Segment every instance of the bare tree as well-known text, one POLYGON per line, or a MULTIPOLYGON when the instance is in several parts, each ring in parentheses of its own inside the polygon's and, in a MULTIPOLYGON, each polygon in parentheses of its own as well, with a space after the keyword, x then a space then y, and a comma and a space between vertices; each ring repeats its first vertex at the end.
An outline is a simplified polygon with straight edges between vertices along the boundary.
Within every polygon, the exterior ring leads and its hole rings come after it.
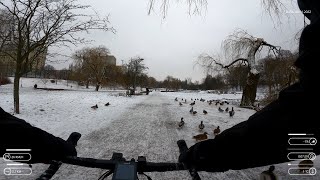
POLYGON ((207 55, 203 55, 199 56, 198 60, 198 64, 206 69, 215 67, 216 66, 226 69, 238 63, 241 63, 247 66, 249 70, 247 77, 246 84, 243 90, 243 94, 240 106, 250 106, 254 105, 256 94, 258 82, 259 82, 260 74, 258 67, 258 63, 256 61, 256 54, 261 51, 263 47, 269 47, 269 53, 273 52, 276 56, 280 49, 281 48, 275 46, 268 43, 262 38, 257 38, 249 34, 245 31, 239 29, 227 37, 226 40, 222 42, 222 47, 225 53, 226 58, 233 60, 229 64, 225 65, 219 61, 212 57, 207 55))
POLYGON ((148 87, 155 88, 156 88, 158 83, 156 79, 153 77, 148 77, 148 85, 147 83, 148 87))
POLYGON ((110 86, 110 85, 114 87, 117 86, 123 86, 129 85, 128 81, 126 79, 126 74, 124 66, 119 66, 112 64, 108 64, 105 68, 105 73, 104 77, 105 77, 102 82, 102 85, 106 86, 110 86))
POLYGON ((76 52, 73 56, 77 66, 81 69, 82 73, 86 75, 85 76, 87 80, 87 85, 90 79, 94 79, 96 86, 95 90, 98 91, 100 87, 102 80, 105 76, 105 71, 108 64, 107 59, 108 61, 108 55, 110 54, 109 50, 106 47, 102 46, 98 46, 100 47, 88 48, 83 48, 83 49, 76 52))
POLYGON ((47 53, 48 47, 55 45, 60 47, 74 44, 83 43, 86 39, 76 36, 76 33, 81 32, 87 32, 90 30, 97 29, 107 31, 114 29, 108 27, 108 17, 100 18, 97 14, 91 15, 82 14, 82 12, 91 6, 82 5, 77 3, 77 0, 23 0, 8 0, 6 1, 0 1, 0 9, 4 9, 13 19, 13 28, 10 46, 11 51, 6 51, 5 54, 15 60, 16 66, 14 84, 14 107, 16 113, 19 113, 19 80, 21 76, 29 71, 32 63, 38 58, 47 53))
POLYGON ((127 74, 129 77, 129 81, 132 86, 134 90, 135 93, 136 89, 136 84, 138 76, 142 75, 145 70, 148 69, 143 62, 144 59, 139 57, 135 57, 137 58, 131 58, 129 62, 126 66, 127 70, 127 74))
POLYGON ((180 88, 181 82, 178 78, 174 78, 173 76, 167 76, 163 82, 163 84, 165 87, 167 91, 172 90, 178 90, 180 88))
POLYGON ((54 77, 55 69, 52 65, 45 65, 42 70, 43 78, 46 79, 51 78, 53 75, 54 77))
POLYGON ((223 89, 225 88, 224 77, 222 75, 218 75, 214 77, 210 75, 207 75, 202 81, 202 85, 201 83, 202 89, 206 90, 223 89))

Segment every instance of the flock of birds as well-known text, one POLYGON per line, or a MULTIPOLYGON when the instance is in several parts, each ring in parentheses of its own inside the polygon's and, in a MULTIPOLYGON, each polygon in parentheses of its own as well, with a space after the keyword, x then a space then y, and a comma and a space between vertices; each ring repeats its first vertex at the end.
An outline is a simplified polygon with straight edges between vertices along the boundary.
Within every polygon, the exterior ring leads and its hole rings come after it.
MULTIPOLYGON (((233 107, 231 107, 231 111, 229 107, 227 107, 224 109, 222 109, 222 106, 226 104, 229 105, 229 102, 227 101, 213 100, 209 100, 206 102, 210 105, 212 105, 214 102, 217 107, 219 104, 218 111, 222 113, 225 112, 229 113, 229 116, 232 117, 235 115, 235 112, 233 107)), ((193 101, 189 104, 191 107, 190 111, 189 109, 190 114, 195 115, 197 115, 198 112, 194 109, 194 105, 196 104, 196 101, 205 102, 206 100, 202 98, 198 99, 195 99, 191 98, 191 101, 193 101)), ((196 141, 200 141, 208 139, 208 134, 209 133, 205 132, 194 136, 193 137, 196 141)), ((182 116, 178 124, 178 128, 183 128, 185 124, 184 118, 182 116)), ((214 136, 217 136, 219 133, 220 135, 221 130, 219 126, 217 126, 213 131, 214 136)), ((205 126, 202 120, 198 127, 201 132, 205 127, 205 126)), ((179 102, 179 106, 183 106, 183 102, 185 104, 187 104, 187 100, 183 98, 182 97, 182 101, 179 102)), ((207 116, 208 112, 207 110, 202 110, 203 114, 207 116)), ((179 101, 177 97, 176 96, 175 101, 179 101)))
MULTIPOLYGON (((98 105, 97 104, 93 106, 91 106, 91 109, 95 109, 94 110, 98 109, 98 105)), ((110 104, 108 101, 105 105, 105 106, 109 106, 110 104)))
MULTIPOLYGON (((218 110, 220 112, 228 112, 230 117, 233 117, 235 113, 234 109, 232 106, 231 109, 230 111, 228 106, 226 109, 222 109, 221 106, 225 105, 223 104, 228 104, 229 106, 229 102, 227 101, 214 100, 210 100, 206 102, 211 106, 214 101, 216 106, 219 105, 218 110)), ((201 99, 195 99, 191 98, 191 102, 192 101, 190 104, 191 108, 189 111, 192 115, 196 115, 198 113, 195 109, 194 111, 194 106, 196 103, 196 101, 205 102, 205 99, 199 98, 201 99)), ((209 133, 205 132, 204 133, 193 136, 193 140, 194 139, 197 141, 208 139, 208 134, 209 133)), ((219 126, 218 126, 213 130, 213 133, 216 137, 219 133, 220 135, 221 130, 219 126)), ((178 124, 179 129, 184 127, 185 123, 183 116, 178 124)), ((201 132, 205 127, 203 121, 201 121, 198 127, 201 132)), ((183 104, 182 102, 184 102, 186 104, 187 104, 187 100, 182 98, 182 101, 181 103, 180 101, 179 104, 181 107, 183 104)), ((90 107, 95 110, 98 109, 98 105, 97 104, 93 106, 90 107)), ((204 110, 203 109, 203 114, 206 115, 208 114, 208 111, 204 110)), ((105 106, 109 106, 110 104, 108 101, 105 105, 105 106)), ((176 96, 175 101, 179 101, 177 97, 176 96)))

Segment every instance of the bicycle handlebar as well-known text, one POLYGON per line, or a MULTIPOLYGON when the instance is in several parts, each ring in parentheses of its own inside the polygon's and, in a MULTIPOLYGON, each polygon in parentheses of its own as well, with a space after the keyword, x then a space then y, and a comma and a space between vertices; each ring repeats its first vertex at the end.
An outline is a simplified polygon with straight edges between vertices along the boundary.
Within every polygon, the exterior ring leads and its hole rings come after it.
MULTIPOLYGON (((104 169, 113 170, 115 169, 115 165, 120 161, 116 160, 111 160, 95 159, 91 158, 73 157, 70 156, 63 160, 64 163, 81 166, 85 167, 96 168, 104 169)), ((186 170, 183 165, 182 163, 163 163, 147 162, 139 161, 139 158, 137 162, 136 160, 135 163, 137 163, 137 172, 156 172, 173 171, 186 170)), ((129 161, 123 161, 126 162, 131 162, 129 161)))
MULTIPOLYGON (((201 180, 196 170, 192 167, 188 167, 182 163, 162 163, 148 162, 144 156, 139 156, 137 160, 131 159, 131 161, 128 161, 123 158, 121 153, 113 153, 113 157, 109 160, 99 159, 87 158, 71 156, 67 157, 61 161, 53 161, 49 168, 36 180, 48 180, 53 177, 53 175, 57 172, 61 165, 63 163, 86 167, 95 168, 106 169, 111 171, 109 172, 113 172, 119 163, 132 163, 136 165, 136 172, 140 174, 147 172, 159 172, 172 171, 189 170, 191 176, 193 180, 201 180)), ((76 146, 77 142, 80 138, 81 134, 74 131, 69 137, 67 141, 75 146, 76 146)), ((185 141, 180 139, 177 143, 179 148, 180 153, 185 153, 188 149, 185 141)))

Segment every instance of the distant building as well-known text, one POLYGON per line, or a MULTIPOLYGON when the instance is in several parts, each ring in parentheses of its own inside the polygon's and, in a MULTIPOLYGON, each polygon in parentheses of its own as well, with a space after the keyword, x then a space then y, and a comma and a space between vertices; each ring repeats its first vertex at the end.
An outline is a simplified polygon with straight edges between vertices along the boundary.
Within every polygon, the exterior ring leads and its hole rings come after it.
POLYGON ((116 60, 115 56, 111 55, 108 55, 103 57, 106 62, 107 65, 112 65, 116 66, 116 60))
MULTIPOLYGON (((14 44, 15 38, 12 38, 4 43, 0 51, 0 65, 4 67, 5 67, 6 73, 12 75, 12 74, 15 70, 16 63, 16 59, 14 59, 17 47, 14 44)), ((28 71, 36 71, 41 69, 44 67, 46 60, 47 53, 47 49, 39 48, 33 51, 29 54, 29 58, 30 66, 28 67, 28 71), (36 58, 32 57, 36 55, 36 58)))
MULTIPOLYGON (((30 68, 33 70, 39 70, 43 69, 44 65, 45 67, 47 53, 47 49, 45 49, 43 53, 42 51, 35 59, 32 63, 30 68)), ((34 53, 33 51, 30 55, 31 58, 34 54, 32 53, 34 53)))
MULTIPOLYGON (((1 53, 0 58, 0 65, 4 67, 0 68, 6 72, 6 74, 14 75, 13 74, 15 71, 16 64, 16 60, 11 57, 5 53, 1 53)), ((28 72, 29 70, 30 72, 34 71, 42 70, 45 65, 47 53, 47 49, 43 52, 39 53, 35 59, 31 61, 28 72)), ((34 53, 37 53, 35 52, 31 52, 29 56, 30 59, 33 58, 34 53)))
MULTIPOLYGON (((16 63, 16 59, 13 57, 16 57, 16 50, 17 48, 15 44, 18 42, 17 33, 14 26, 14 21, 5 11, 1 10, 0 11, 0 20, 1 24, 0 29, 0 41, 1 45, 0 54, 0 70, 5 70, 5 73, 8 74, 12 75, 12 74, 15 70, 16 63)), ((47 53, 47 47, 45 50, 42 46, 41 48, 37 48, 29 54, 29 61, 30 63, 28 68, 27 71, 35 71, 39 70, 43 68, 45 64, 47 53), (34 60, 33 56, 35 55, 37 56, 34 60), (36 52, 40 50, 42 50, 40 52, 36 52)))

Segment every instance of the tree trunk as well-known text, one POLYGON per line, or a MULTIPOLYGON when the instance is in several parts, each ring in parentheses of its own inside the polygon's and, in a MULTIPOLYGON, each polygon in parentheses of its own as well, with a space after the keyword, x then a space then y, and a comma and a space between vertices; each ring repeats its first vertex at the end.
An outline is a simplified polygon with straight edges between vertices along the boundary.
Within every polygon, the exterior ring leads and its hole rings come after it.
POLYGON ((252 47, 249 51, 248 54, 248 59, 247 57, 248 62, 249 70, 246 82, 246 85, 244 86, 243 93, 240 106, 253 106, 255 101, 257 89, 257 87, 259 80, 260 76, 257 66, 258 66, 256 61, 255 59, 255 55, 260 46, 262 45, 263 40, 264 39, 258 38, 254 43, 252 47))
POLYGON ((20 80, 20 76, 19 73, 16 72, 15 74, 14 81, 14 112, 18 114, 20 113, 19 104, 19 88, 20 88, 19 84, 20 80))
POLYGON ((260 74, 258 73, 255 74, 251 72, 249 72, 247 79, 247 81, 243 91, 243 93, 240 106, 253 106, 255 101, 256 97, 257 88, 260 76, 260 74))
POLYGON ((136 88, 136 75, 134 75, 133 88, 133 93, 135 96, 136 88))
POLYGON ((87 80, 86 83, 86 87, 88 90, 89 86, 89 80, 87 80))
POLYGON ((101 82, 100 84, 100 82, 96 84, 95 92, 96 91, 98 91, 100 87, 101 82))

